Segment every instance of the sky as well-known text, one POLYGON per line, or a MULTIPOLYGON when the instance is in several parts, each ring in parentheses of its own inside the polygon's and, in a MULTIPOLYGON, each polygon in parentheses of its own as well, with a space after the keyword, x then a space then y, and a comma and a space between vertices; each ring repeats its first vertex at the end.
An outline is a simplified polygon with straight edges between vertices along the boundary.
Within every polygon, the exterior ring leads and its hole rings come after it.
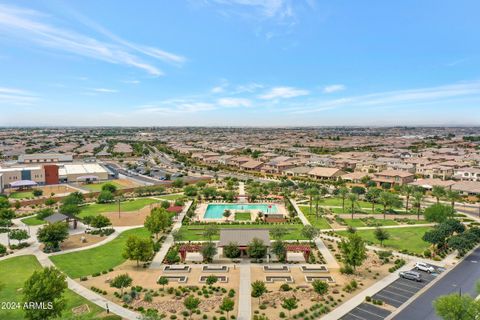
POLYGON ((303 126, 480 125, 480 2, 476 0, 445 1, 441 0, 364 1, 342 0, 136 0, 0 1, 0 126, 303 126))

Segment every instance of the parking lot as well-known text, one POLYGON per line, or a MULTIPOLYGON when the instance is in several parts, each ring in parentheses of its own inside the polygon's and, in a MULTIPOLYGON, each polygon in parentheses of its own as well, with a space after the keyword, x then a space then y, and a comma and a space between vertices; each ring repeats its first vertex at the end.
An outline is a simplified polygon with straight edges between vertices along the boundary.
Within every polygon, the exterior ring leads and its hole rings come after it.
POLYGON ((371 304, 366 303, 362 303, 343 317, 340 319, 345 320, 381 320, 386 318, 391 312, 382 308, 376 306, 371 304))
MULTIPOLYGON (((443 269, 433 265, 430 266, 434 267, 438 272, 430 274, 426 272, 418 271, 421 274, 422 280, 421 282, 399 278, 371 297, 372 299, 384 301, 384 303, 392 306, 398 308, 439 275, 437 274, 443 271, 443 269)), ((347 320, 378 320, 385 319, 391 312, 381 307, 366 303, 362 303, 340 319, 347 320)), ((412 271, 416 271, 414 268, 412 271)))

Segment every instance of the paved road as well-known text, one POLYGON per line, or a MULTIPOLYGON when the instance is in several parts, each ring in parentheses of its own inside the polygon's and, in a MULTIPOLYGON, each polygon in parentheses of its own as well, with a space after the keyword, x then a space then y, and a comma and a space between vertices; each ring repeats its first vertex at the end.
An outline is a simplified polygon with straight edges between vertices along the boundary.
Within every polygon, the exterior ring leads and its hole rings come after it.
POLYGON ((468 293, 473 296, 476 296, 475 288, 475 284, 478 279, 480 279, 480 247, 479 247, 462 261, 461 263, 442 278, 423 294, 415 300, 397 315, 392 318, 395 320, 409 320, 413 319, 432 320, 436 320, 441 319, 436 316, 432 304, 433 300, 439 296, 457 292, 461 289, 463 293, 468 293))

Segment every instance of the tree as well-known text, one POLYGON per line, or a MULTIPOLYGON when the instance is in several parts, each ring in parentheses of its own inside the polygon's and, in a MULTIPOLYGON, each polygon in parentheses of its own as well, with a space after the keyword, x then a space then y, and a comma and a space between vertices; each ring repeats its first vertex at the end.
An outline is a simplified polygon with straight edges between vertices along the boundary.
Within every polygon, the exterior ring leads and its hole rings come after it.
POLYGON ((312 282, 312 286, 315 292, 320 296, 321 296, 325 295, 328 291, 329 285, 324 281, 318 280, 316 280, 312 282))
POLYGON ((414 207, 416 209, 417 213, 417 220, 419 220, 421 210, 421 206, 423 201, 424 196, 422 192, 415 192, 413 195, 413 200, 412 207, 414 207))
POLYGON ((39 189, 34 189, 32 192, 33 196, 35 197, 39 197, 43 195, 43 191, 39 189))
POLYGON ((172 186, 176 188, 182 188, 184 184, 184 181, 182 179, 178 178, 176 179, 172 182, 172 186))
POLYGON ((225 209, 227 210, 224 210, 223 215, 226 219, 228 222, 228 219, 231 215, 231 211, 229 209, 225 209))
POLYGON ((200 300, 192 295, 189 295, 184 301, 184 305, 190 312, 190 320, 192 317, 193 312, 197 309, 200 303, 200 300))
POLYGON ((206 187, 202 190, 202 194, 206 199, 210 199, 216 197, 218 194, 217 189, 214 187, 206 187))
POLYGON ((114 201, 114 197, 113 193, 108 190, 102 190, 99 195, 97 199, 97 203, 101 203, 99 204, 112 202, 114 201))
POLYGON ((171 234, 173 238, 174 243, 182 240, 183 238, 183 234, 178 230, 173 230, 171 233, 171 234))
POLYGON ((405 209, 406 207, 406 213, 408 213, 409 209, 409 202, 410 198, 414 191, 415 190, 413 186, 406 184, 407 185, 403 185, 401 189, 403 195, 405 196, 406 200, 405 209))
POLYGON ((267 292, 267 289, 265 285, 262 281, 256 280, 258 281, 254 281, 251 285, 251 296, 259 299, 259 303, 260 305, 261 297, 262 295, 267 292))
POLYGON ((112 183, 108 182, 104 184, 101 188, 102 191, 108 191, 112 193, 112 194, 116 192, 117 190, 117 186, 112 183))
POLYGON ((433 185, 431 194, 436 198, 437 202, 438 205, 440 200, 440 199, 444 197, 446 193, 445 189, 443 187, 439 186, 434 186, 433 185))
POLYGON ((248 245, 247 252, 250 258, 259 259, 263 258, 265 257, 267 252, 267 248, 262 240, 257 238, 254 238, 248 245))
POLYGON ((307 188, 306 193, 309 197, 309 214, 311 215, 312 213, 313 197, 318 194, 318 189, 316 187, 312 187, 308 189, 307 188))
POLYGON ((83 204, 84 200, 83 194, 77 191, 70 194, 62 200, 62 203, 65 204, 73 204, 78 206, 79 205, 83 204))
POLYGON ((201 253, 204 261, 209 263, 213 261, 213 257, 217 254, 217 249, 215 244, 211 242, 208 242, 204 244, 201 249, 201 253))
POLYGON ((357 266, 360 266, 367 257, 366 251, 366 247, 365 243, 361 237, 355 233, 349 234, 347 241, 345 239, 341 241, 339 246, 344 260, 346 264, 353 267, 355 271, 357 266))
POLYGON ((163 289, 164 289, 166 284, 167 286, 169 282, 169 279, 163 276, 161 276, 158 280, 157 282, 160 286, 161 284, 163 289))
POLYGON ((348 195, 348 199, 351 205, 351 219, 353 219, 354 215, 354 210, 356 205, 358 201, 358 195, 354 193, 349 193, 348 195))
POLYGON ((269 230, 271 231, 269 232, 273 239, 277 240, 281 240, 288 232, 287 232, 286 228, 284 228, 279 226, 275 226, 269 230))
POLYGON ((289 318, 291 318, 291 310, 293 310, 297 308, 298 306, 297 301, 298 300, 294 297, 290 298, 287 298, 283 299, 282 306, 284 309, 288 310, 289 314, 289 318))
POLYGON ((467 295, 460 295, 455 293, 449 295, 441 296, 433 301, 433 305, 437 315, 446 320, 477 320, 480 313, 480 301, 474 300, 471 296, 467 295))
POLYGON ((425 209, 424 215, 426 220, 430 222, 441 223, 453 217, 454 215, 454 211, 452 207, 448 205, 442 205, 444 204, 436 203, 438 204, 434 204, 429 207, 425 209))
POLYGON ((380 193, 379 197, 379 201, 383 206, 383 215, 385 220, 386 218, 386 213, 388 208, 399 207, 402 205, 402 202, 398 196, 398 195, 392 193, 387 191, 384 191, 380 193))
POLYGON ((310 225, 306 225, 302 228, 301 232, 302 236, 306 237, 311 243, 319 234, 319 230, 316 228, 310 225))
POLYGON ((193 197, 197 195, 198 191, 197 187, 193 185, 188 185, 184 187, 184 193, 186 196, 190 196, 193 197))
POLYGON ((149 238, 144 239, 136 236, 130 236, 127 240, 124 248, 123 255, 124 259, 135 260, 138 267, 140 261, 145 262, 150 260, 154 253, 152 240, 149 238))
POLYGON ((206 226, 205 227, 203 232, 203 236, 209 239, 209 243, 210 242, 212 241, 212 237, 218 234, 218 226, 214 224, 210 224, 206 226))
POLYGON ((233 311, 234 307, 234 300, 231 299, 227 297, 225 297, 222 301, 221 305, 220 306, 220 310, 221 310, 227 313, 227 317, 225 318, 229 319, 229 312, 233 311))
POLYGON ((206 279, 206 284, 210 286, 214 284, 218 281, 218 277, 214 275, 209 275, 206 279))
POLYGON ((59 209, 60 213, 61 213, 75 219, 78 214, 79 214, 81 210, 79 206, 77 204, 69 203, 65 203, 61 205, 59 209))
POLYGON ((48 224, 42 228, 37 231, 37 235, 38 241, 45 244, 45 251, 57 251, 59 248, 59 244, 65 240, 68 236, 68 227, 66 223, 62 222, 56 222, 58 223, 48 224))
POLYGON ((158 239, 158 235, 160 231, 165 230, 172 225, 173 221, 171 215, 163 208, 156 208, 152 209, 150 215, 146 217, 144 225, 151 233, 155 234, 156 239, 158 239))
POLYGON ((454 190, 447 190, 445 195, 446 199, 450 201, 451 205, 452 208, 455 209, 455 203, 463 199, 462 198, 461 194, 458 191, 454 190))
POLYGON ((24 230, 18 229, 14 229, 10 231, 9 234, 10 239, 17 240, 19 244, 20 244, 22 240, 25 240, 29 238, 29 237, 28 233, 24 230))
POLYGON ((390 235, 385 229, 377 227, 374 232, 374 235, 376 239, 380 242, 381 246, 383 246, 383 243, 384 241, 389 239, 390 237, 390 235))
POLYGON ((53 267, 48 267, 36 271, 28 278, 23 287, 23 300, 24 304, 35 303, 39 305, 43 304, 50 307, 40 308, 24 308, 26 318, 32 320, 42 320, 52 318, 60 317, 66 305, 63 295, 67 287, 66 277, 57 269, 53 267))
POLYGON ((230 259, 239 258, 241 254, 240 248, 239 250, 238 244, 234 242, 229 242, 223 249, 223 254, 230 259))
POLYGON ((338 190, 338 194, 342 200, 342 213, 346 212, 345 211, 345 201, 349 192, 348 188, 344 187, 343 187, 338 190))
POLYGON ((90 224, 92 227, 101 229, 103 228, 111 225, 111 222, 109 218, 105 216, 101 215, 96 215, 98 216, 94 216, 90 221, 90 224))
POLYGON ((285 261, 287 251, 286 250, 285 244, 280 240, 278 240, 272 243, 271 252, 275 254, 278 258, 281 261, 285 261))
POLYGON ((123 289, 130 286, 132 282, 132 278, 126 273, 124 274, 122 274, 118 275, 111 280, 110 285, 110 286, 121 290, 121 296, 123 296, 123 289))

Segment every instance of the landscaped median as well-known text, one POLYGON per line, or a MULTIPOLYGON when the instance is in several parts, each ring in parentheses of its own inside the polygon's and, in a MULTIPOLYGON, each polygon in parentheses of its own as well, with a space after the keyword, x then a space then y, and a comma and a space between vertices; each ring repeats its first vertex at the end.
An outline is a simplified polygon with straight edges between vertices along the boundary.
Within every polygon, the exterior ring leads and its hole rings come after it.
MULTIPOLYGON (((34 271, 42 269, 34 255, 23 256, 15 257, 0 261, 0 280, 3 286, 0 292, 0 301, 11 304, 15 303, 14 307, 8 308, 3 306, 0 310, 0 319, 16 320, 25 319, 24 313, 21 308, 16 307, 17 302, 23 304, 22 301, 23 296, 22 289, 26 280, 31 276, 34 271)), ((82 313, 81 318, 86 320, 93 319, 101 319, 101 314, 104 313, 104 310, 73 292, 67 289, 64 294, 66 306, 61 318, 64 319, 71 319, 74 315, 73 309, 84 305, 88 306, 86 313, 82 313)))
POLYGON ((126 260, 122 255, 126 242, 129 236, 138 236, 144 238, 150 237, 150 233, 144 228, 138 228, 124 231, 115 239, 101 246, 76 252, 54 255, 50 257, 53 263, 62 271, 72 278, 78 278, 84 276, 90 276, 94 274, 104 272, 121 264, 126 260))

